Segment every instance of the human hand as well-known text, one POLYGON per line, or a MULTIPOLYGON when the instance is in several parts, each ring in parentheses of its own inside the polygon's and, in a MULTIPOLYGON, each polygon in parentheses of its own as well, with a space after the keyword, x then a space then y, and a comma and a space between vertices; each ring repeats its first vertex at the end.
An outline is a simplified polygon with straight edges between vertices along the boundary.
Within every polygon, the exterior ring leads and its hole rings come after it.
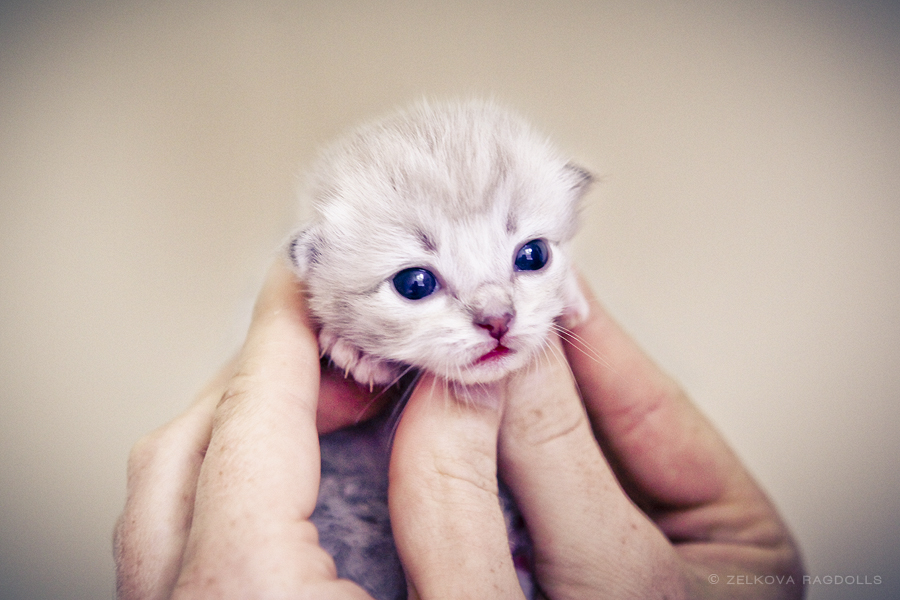
MULTIPOLYGON (((632 494, 660 529, 624 496, 592 437, 559 346, 539 367, 480 390, 474 399, 426 376, 413 394, 400 422, 392 456, 390 498, 395 539, 408 576, 411 598, 453 597, 521 598, 496 497, 497 436, 500 429, 500 464, 524 511, 535 543, 538 579, 550 597, 651 597, 672 588, 686 598, 709 596, 723 588, 702 587, 703 569, 728 568, 764 573, 799 573, 797 551, 774 510, 714 432, 671 384, 595 306, 591 320, 575 331, 608 362, 602 367, 567 347, 570 362, 581 383, 594 426, 632 494), (684 455, 690 458, 673 477, 665 470, 684 455), (660 402, 652 412, 639 400, 650 397, 660 402), (503 414, 505 397, 516 399, 503 414)), ((212 383, 188 412, 136 445, 130 461, 128 502, 117 529, 117 560, 120 598, 315 596, 341 598, 368 597, 357 585, 336 579, 333 561, 317 544, 315 530, 308 520, 315 503, 319 478, 317 435, 356 421, 381 409, 363 389, 326 373, 320 388, 317 345, 293 276, 281 265, 275 267, 260 297, 246 344, 237 360, 212 383)))
POLYGON ((280 261, 272 268, 258 300, 247 338, 239 356, 219 373, 187 412, 137 443, 129 459, 127 504, 116 528, 116 556, 119 599, 208 598, 265 598, 307 596, 319 598, 368 598, 364 591, 353 583, 336 579, 333 559, 318 546, 316 528, 308 521, 316 503, 320 470, 318 435, 355 422, 377 413, 390 398, 376 395, 328 371, 321 380, 318 347, 298 282, 280 261))
POLYGON ((542 358, 504 383, 481 389, 482 398, 473 400, 454 388, 428 378, 421 382, 405 410, 396 435, 392 457, 391 513, 400 556, 406 565, 411 597, 520 598, 496 498, 496 464, 519 504, 534 545, 536 577, 543 592, 552 600, 598 598, 802 598, 802 564, 797 546, 771 503, 723 440, 670 377, 664 374, 606 314, 586 288, 591 304, 590 318, 550 346, 542 358), (762 575, 762 585, 727 585, 729 576, 745 576, 751 581, 762 575), (433 530, 415 524, 426 520, 433 530))

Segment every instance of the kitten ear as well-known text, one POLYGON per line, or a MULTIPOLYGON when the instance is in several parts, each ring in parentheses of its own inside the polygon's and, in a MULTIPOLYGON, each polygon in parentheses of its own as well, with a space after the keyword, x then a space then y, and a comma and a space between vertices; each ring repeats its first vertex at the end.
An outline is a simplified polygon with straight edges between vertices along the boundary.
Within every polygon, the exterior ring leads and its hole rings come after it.
POLYGON ((582 207, 582 199, 594 181, 594 176, 587 170, 570 161, 564 165, 561 172, 562 183, 568 187, 564 201, 565 214, 561 217, 563 225, 562 239, 567 241, 574 236, 578 228, 578 216, 582 207))
POLYGON ((316 247, 316 242, 318 238, 315 234, 312 227, 307 227, 293 235, 290 240, 287 247, 290 260, 295 272, 300 279, 305 279, 309 271, 311 265, 316 262, 319 252, 316 247))
POLYGON ((570 162, 564 166, 565 174, 570 182, 571 188, 576 198, 581 199, 595 181, 595 177, 586 169, 574 163, 570 162))

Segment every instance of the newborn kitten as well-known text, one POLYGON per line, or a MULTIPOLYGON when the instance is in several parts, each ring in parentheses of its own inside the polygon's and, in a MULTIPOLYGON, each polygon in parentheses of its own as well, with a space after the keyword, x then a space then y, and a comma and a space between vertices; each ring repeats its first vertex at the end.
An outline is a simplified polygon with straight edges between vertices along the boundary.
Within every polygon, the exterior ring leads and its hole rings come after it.
POLYGON ((290 252, 298 274, 308 285, 311 311, 321 325, 320 346, 334 364, 365 385, 381 385, 395 382, 409 365, 464 384, 493 381, 528 363, 544 343, 556 319, 573 320, 586 315, 587 303, 579 291, 566 251, 576 228, 579 201, 591 180, 589 173, 568 162, 521 120, 487 103, 433 105, 423 104, 364 127, 326 152, 315 172, 310 192, 317 211, 316 219, 293 239, 290 252))
MULTIPOLYGON (((297 274, 307 285, 310 310, 320 326, 319 347, 335 366, 368 387, 396 384, 410 370, 426 370, 463 385, 494 381, 528 364, 543 347, 552 330, 584 318, 588 309, 571 269, 567 249, 576 229, 580 199, 591 182, 591 175, 571 163, 517 117, 488 102, 422 104, 362 127, 327 150, 314 170, 309 193, 316 209, 315 219, 291 239, 290 255, 297 274)), ((383 419, 322 437, 323 470, 319 501, 313 520, 319 529, 321 544, 334 555, 340 576, 356 580, 377 598, 406 598, 406 588, 387 518, 387 467, 390 432, 383 419)), ((528 544, 523 524, 506 492, 501 499, 510 532, 511 550, 529 596, 534 588, 527 574, 528 544)))

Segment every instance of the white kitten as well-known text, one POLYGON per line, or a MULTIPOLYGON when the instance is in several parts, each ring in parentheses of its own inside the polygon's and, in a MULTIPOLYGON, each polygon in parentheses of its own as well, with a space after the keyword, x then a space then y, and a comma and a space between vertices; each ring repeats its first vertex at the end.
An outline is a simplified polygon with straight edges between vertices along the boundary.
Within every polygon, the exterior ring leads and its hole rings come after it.
POLYGON ((315 220, 293 238, 289 250, 297 273, 308 285, 311 311, 321 325, 320 347, 339 368, 367 386, 392 383, 412 366, 464 384, 493 381, 528 363, 544 343, 557 320, 569 325, 587 315, 587 303, 579 291, 566 251, 576 229, 579 201, 592 180, 590 174, 565 160, 545 139, 535 134, 521 119, 487 102, 421 104, 363 127, 325 151, 313 173, 309 193, 316 209, 315 220))

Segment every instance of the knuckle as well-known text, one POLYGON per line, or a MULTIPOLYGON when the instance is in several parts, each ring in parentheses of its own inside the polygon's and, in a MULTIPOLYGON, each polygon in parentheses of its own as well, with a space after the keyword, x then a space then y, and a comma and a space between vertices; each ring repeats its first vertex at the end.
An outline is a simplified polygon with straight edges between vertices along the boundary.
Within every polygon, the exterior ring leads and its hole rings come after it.
POLYGON ((130 450, 127 463, 127 471, 129 479, 138 475, 157 462, 158 458, 165 450, 167 446, 166 441, 166 436, 167 426, 164 427, 145 435, 138 440, 130 450))
POLYGON ((662 414, 662 420, 666 421, 665 417, 669 415, 676 404, 688 402, 686 394, 675 383, 647 395, 641 402, 636 402, 623 408, 617 418, 617 433, 622 437, 639 437, 645 435, 648 427, 652 429, 659 426, 657 422, 662 414))
POLYGON ((582 410, 555 410, 551 407, 532 406, 517 417, 514 422, 515 432, 514 438, 519 440, 521 444, 536 447, 543 447, 572 437, 588 427, 587 417, 582 410))
POLYGON ((455 489, 467 493, 475 492, 476 494, 487 493, 494 495, 498 493, 496 466, 496 458, 493 453, 487 452, 476 448, 472 448, 463 456, 435 455, 434 460, 433 478, 431 485, 437 492, 448 489, 455 489))
POLYGON ((217 425, 232 418, 244 410, 252 395, 252 390, 257 389, 256 378, 245 370, 239 370, 229 380, 217 404, 214 416, 214 420, 217 425))

